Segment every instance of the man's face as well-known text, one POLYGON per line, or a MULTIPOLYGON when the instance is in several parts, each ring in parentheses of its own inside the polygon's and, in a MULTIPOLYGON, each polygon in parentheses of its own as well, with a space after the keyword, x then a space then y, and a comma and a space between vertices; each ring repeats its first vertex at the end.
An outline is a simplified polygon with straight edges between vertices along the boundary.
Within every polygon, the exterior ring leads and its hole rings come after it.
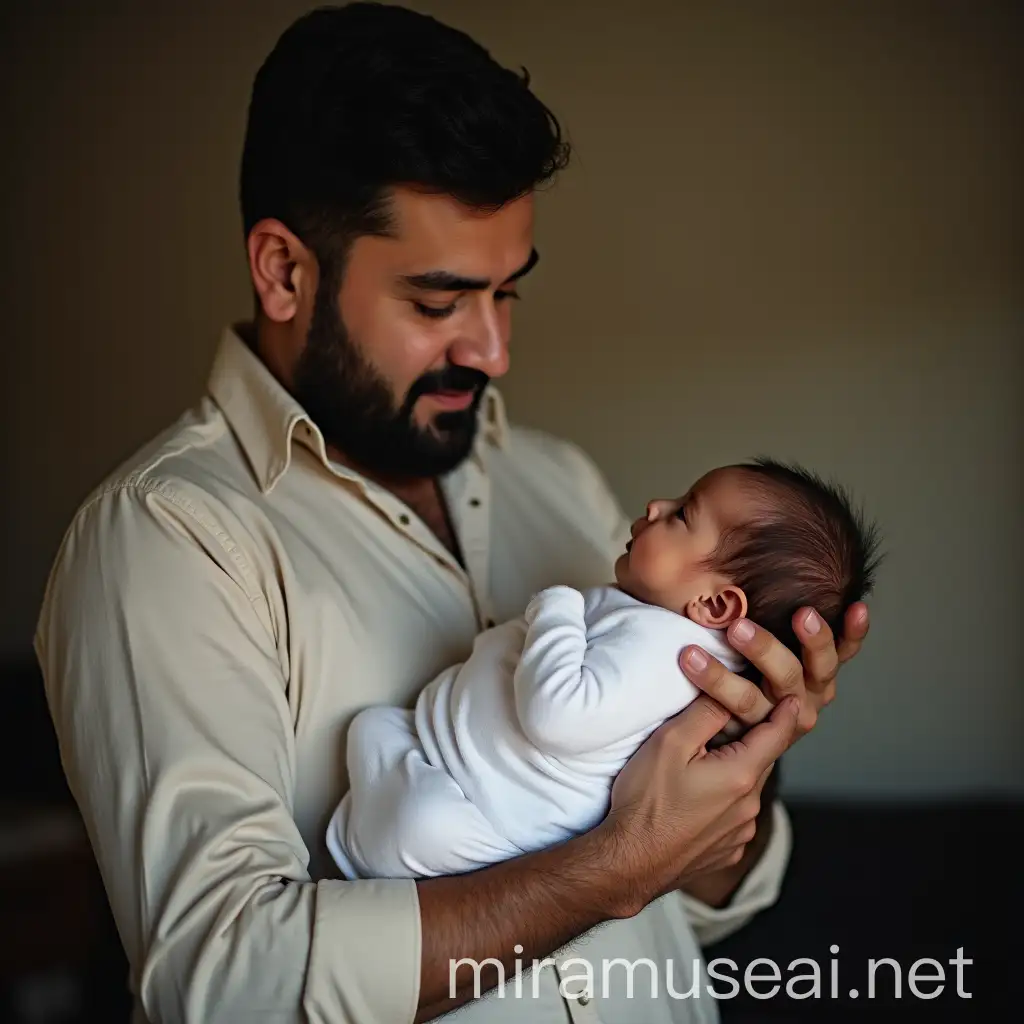
POLYGON ((293 391, 331 445, 361 468, 389 477, 429 477, 450 471, 470 453, 475 434, 478 406, 487 382, 507 372, 512 302, 516 295, 516 282, 533 265, 533 196, 524 197, 491 214, 472 210, 451 198, 397 189, 392 204, 393 237, 360 236, 351 246, 338 295, 334 281, 320 280, 305 345, 295 370, 293 391))

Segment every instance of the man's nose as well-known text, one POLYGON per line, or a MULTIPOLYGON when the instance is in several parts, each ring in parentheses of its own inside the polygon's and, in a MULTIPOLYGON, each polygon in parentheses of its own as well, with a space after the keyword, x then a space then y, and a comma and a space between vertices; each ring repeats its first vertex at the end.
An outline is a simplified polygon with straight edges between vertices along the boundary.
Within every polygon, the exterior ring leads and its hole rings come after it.
POLYGON ((493 303, 483 301, 465 325, 464 331, 449 350, 449 359, 456 364, 479 370, 491 378, 497 378, 506 374, 509 368, 509 345, 508 330, 493 303))

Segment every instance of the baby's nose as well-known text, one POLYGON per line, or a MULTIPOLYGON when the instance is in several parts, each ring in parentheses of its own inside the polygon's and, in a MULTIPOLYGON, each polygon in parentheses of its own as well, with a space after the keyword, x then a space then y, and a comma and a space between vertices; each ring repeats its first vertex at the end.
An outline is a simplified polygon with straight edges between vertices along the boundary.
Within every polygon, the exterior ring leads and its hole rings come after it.
POLYGON ((668 513, 672 505, 671 501, 664 499, 656 499, 647 503, 647 521, 652 522, 668 513))

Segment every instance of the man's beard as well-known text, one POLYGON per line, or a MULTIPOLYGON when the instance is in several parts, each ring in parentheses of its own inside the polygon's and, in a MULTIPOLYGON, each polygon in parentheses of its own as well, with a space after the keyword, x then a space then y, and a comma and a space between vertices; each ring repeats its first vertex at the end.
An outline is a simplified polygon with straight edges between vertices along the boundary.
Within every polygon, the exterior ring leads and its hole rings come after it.
POLYGON ((319 285, 305 349, 296 367, 293 393, 327 441, 360 469, 387 478, 424 478, 443 475, 457 467, 470 453, 476 434, 479 405, 489 378, 481 371, 454 365, 422 375, 412 385, 398 408, 387 383, 360 351, 344 325, 334 289, 326 280, 319 285), (413 420, 413 409, 419 396, 440 391, 474 391, 474 398, 469 408, 437 414, 431 426, 421 427, 413 420))

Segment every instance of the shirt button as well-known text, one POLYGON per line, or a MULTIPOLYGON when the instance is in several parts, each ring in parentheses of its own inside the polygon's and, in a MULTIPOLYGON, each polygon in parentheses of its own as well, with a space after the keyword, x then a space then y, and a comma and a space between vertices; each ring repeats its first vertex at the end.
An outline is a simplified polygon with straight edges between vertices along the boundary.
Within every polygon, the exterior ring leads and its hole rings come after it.
POLYGON ((578 1001, 580 1005, 587 1005, 590 1001, 590 996, 584 991, 579 997, 578 1001))
POLYGON ((399 515, 399 522, 404 526, 408 526, 410 522, 410 519, 408 515, 403 513, 399 515))
POLYGON ((480 499, 474 497, 469 500, 469 505, 472 507, 478 507, 481 503, 480 499))

